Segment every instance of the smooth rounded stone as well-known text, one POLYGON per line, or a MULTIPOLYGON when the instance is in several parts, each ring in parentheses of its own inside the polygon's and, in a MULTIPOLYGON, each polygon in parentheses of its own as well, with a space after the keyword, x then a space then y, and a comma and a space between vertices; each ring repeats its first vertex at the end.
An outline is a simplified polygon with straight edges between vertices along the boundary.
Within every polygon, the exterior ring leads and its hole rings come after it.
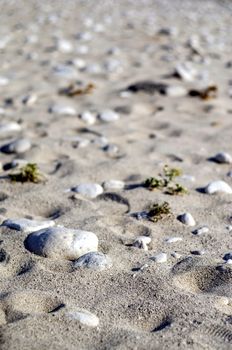
POLYGON ((0 123, 0 135, 12 132, 18 132, 22 130, 22 129, 21 125, 15 122, 9 122, 7 123, 0 123))
POLYGON ((229 171, 227 174, 228 177, 232 177, 232 171, 229 171))
POLYGON ((83 59, 79 58, 75 58, 77 59, 72 60, 72 64, 76 67, 81 70, 86 68, 86 63, 83 59))
POLYGON ((91 113, 93 112, 87 111, 83 111, 80 115, 80 119, 84 121, 86 124, 91 125, 95 124, 96 120, 96 118, 95 114, 91 113))
POLYGON ((72 308, 67 312, 67 316, 72 319, 75 320, 79 321, 82 324, 91 327, 97 327, 99 324, 99 318, 95 315, 86 310, 82 309, 76 309, 72 308))
POLYGON ((28 164, 28 161, 24 159, 19 159, 15 158, 17 159, 12 160, 11 165, 12 168, 21 167, 22 167, 28 164))
POLYGON ((7 227, 18 231, 29 232, 37 231, 46 228, 51 227, 55 225, 55 222, 51 220, 45 221, 30 220, 28 219, 22 218, 20 219, 8 219, 3 222, 1 226, 5 226, 7 227))
POLYGON ((125 186, 125 182, 118 180, 110 180, 103 183, 103 185, 104 189, 107 190, 116 189, 114 190, 123 189, 125 186))
POLYGON ((78 114, 77 113, 74 107, 70 106, 62 105, 64 106, 60 105, 56 105, 54 106, 53 106, 49 108, 49 112, 52 113, 59 115, 69 115, 73 116, 78 114))
POLYGON ((153 260, 158 263, 163 263, 167 262, 167 254, 165 253, 159 253, 150 258, 153 260))
POLYGON ((179 86, 169 86, 165 89, 165 93, 167 96, 174 97, 182 97, 187 95, 187 89, 185 87, 179 86))
POLYGON ((228 259, 226 262, 226 264, 232 265, 232 259, 228 259))
POLYGON ((196 181, 194 180, 196 180, 194 176, 188 174, 184 174, 179 178, 185 181, 194 182, 196 181))
POLYGON ((76 187, 72 188, 72 191, 76 192, 86 197, 90 198, 94 198, 103 193, 103 189, 101 185, 94 183, 83 183, 81 184, 80 184, 76 187))
POLYGON ((149 251, 148 250, 147 244, 148 246, 151 242, 151 238, 147 236, 139 236, 134 240, 133 245, 135 247, 139 247, 137 248, 144 249, 145 251, 149 251))
POLYGON ((186 213, 179 215, 177 218, 179 221, 188 226, 195 226, 196 224, 196 223, 193 217, 190 213, 186 213))
POLYGON ((185 63, 186 64, 179 64, 175 67, 175 71, 178 76, 183 80, 187 82, 191 82, 195 79, 197 74, 196 73, 195 69, 192 68, 189 64, 185 63))
POLYGON ((5 86, 9 84, 9 79, 5 77, 1 76, 0 77, 0 86, 5 86))
POLYGON ((201 235, 209 232, 209 228, 207 226, 203 226, 191 232, 195 235, 201 235))
POLYGON ((216 154, 213 158, 213 160, 217 162, 217 163, 221 163, 224 164, 222 163, 228 164, 232 163, 232 157, 230 156, 231 155, 225 152, 220 152, 216 154))
POLYGON ((26 139, 19 139, 17 140, 12 142, 8 144, 1 147, 1 151, 4 153, 23 153, 27 151, 31 148, 31 144, 30 140, 26 139))
POLYGON ((204 189, 205 193, 210 194, 212 194, 220 192, 231 194, 232 192, 232 188, 225 182, 221 180, 217 180, 219 181, 214 181, 209 183, 204 189))
POLYGON ((77 53, 83 55, 85 55, 89 53, 89 47, 86 45, 81 45, 77 47, 76 50, 77 53))
POLYGON ((62 53, 71 53, 73 50, 73 46, 71 42, 69 41, 64 39, 60 39, 60 41, 59 39, 56 45, 57 49, 57 50, 61 52, 62 53))
POLYGON ((71 67, 67 65, 58 65, 53 68, 53 73, 58 77, 73 80, 78 78, 78 74, 77 70, 73 67, 71 67))
POLYGON ((201 256, 205 254, 205 251, 203 250, 194 250, 190 252, 192 253, 190 254, 201 256))
POLYGON ((23 96, 21 101, 22 101, 23 104, 29 106, 33 105, 37 100, 38 99, 37 95, 33 94, 28 94, 30 95, 23 96))
POLYGON ((174 243, 184 240, 180 237, 172 237, 168 238, 166 240, 165 239, 166 243, 174 243))
POLYGON ((112 110, 106 110, 104 111, 99 114, 99 118, 101 121, 108 122, 113 122, 119 120, 120 117, 118 113, 112 110))
POLYGON ((98 250, 98 239, 96 235, 92 232, 75 229, 70 229, 62 227, 52 227, 33 232, 26 238, 25 243, 25 247, 30 251, 35 254, 49 258, 60 259, 75 260, 87 253, 98 250))
POLYGON ((232 252, 228 252, 230 253, 226 253, 223 257, 223 260, 228 261, 228 260, 232 260, 232 252))
POLYGON ((74 264, 74 268, 88 268, 96 270, 102 270, 106 268, 108 268, 112 266, 112 262, 110 258, 106 255, 102 253, 98 252, 91 252, 82 256, 77 260, 76 260, 74 264))

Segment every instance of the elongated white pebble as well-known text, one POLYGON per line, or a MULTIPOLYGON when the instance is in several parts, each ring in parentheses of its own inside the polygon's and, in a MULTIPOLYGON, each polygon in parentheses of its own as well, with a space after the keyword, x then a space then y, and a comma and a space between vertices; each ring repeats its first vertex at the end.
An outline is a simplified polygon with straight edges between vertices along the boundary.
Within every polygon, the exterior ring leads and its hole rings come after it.
POLYGON ((31 232, 46 228, 51 227, 55 225, 55 222, 51 220, 45 221, 30 220, 30 219, 21 218, 19 219, 8 219, 3 222, 1 226, 6 226, 6 227, 20 231, 27 232, 31 232))
POLYGON ((97 316, 90 312, 86 310, 82 309, 72 309, 67 312, 67 316, 72 319, 74 320, 78 320, 81 324, 91 327, 97 327, 99 324, 99 319, 97 316))
POLYGON ((196 235, 200 235, 206 233, 207 233, 209 232, 209 228, 207 226, 204 226, 200 227, 197 229, 191 232, 196 235))
POLYGON ((171 238, 167 238, 165 241, 168 243, 175 243, 179 241, 182 241, 182 238, 180 237, 169 237, 171 238))
POLYGON ((64 106, 60 105, 54 105, 53 107, 49 108, 49 112, 52 113, 59 115, 76 115, 77 113, 75 109, 71 106, 63 105, 64 106))
POLYGON ((209 183, 204 189, 205 193, 212 194, 219 192, 222 192, 230 194, 232 193, 232 188, 225 182, 221 180, 217 180, 219 181, 214 181, 209 183))
POLYGON ((62 227, 52 227, 33 232, 34 233, 29 234, 25 241, 25 247, 33 253, 38 255, 55 259, 61 259, 74 260, 87 253, 98 250, 98 239, 96 235, 92 232, 75 229, 70 229, 62 227))
POLYGON ((110 180, 105 182, 104 181, 103 186, 105 190, 115 189, 115 190, 119 189, 123 189, 125 185, 126 184, 122 181, 118 180, 110 180))
POLYGON ((7 123, 1 123, 0 126, 0 135, 5 134, 11 132, 18 132, 22 130, 22 129, 21 125, 15 122, 9 122, 7 123))
POLYGON ((99 115, 99 119, 105 122, 112 122, 117 121, 120 117, 118 113, 112 110, 106 110, 102 112, 99 115))
POLYGON ((179 215, 177 218, 179 221, 188 226, 195 226, 196 223, 193 217, 190 213, 186 213, 179 215))
POLYGON ((163 263, 167 262, 167 254, 165 253, 159 253, 155 255, 156 256, 151 257, 151 259, 158 263, 163 263))
POLYGON ((101 185, 94 183, 83 183, 73 188, 72 187, 72 191, 76 192, 86 197, 93 198, 94 198, 103 193, 103 189, 101 185))

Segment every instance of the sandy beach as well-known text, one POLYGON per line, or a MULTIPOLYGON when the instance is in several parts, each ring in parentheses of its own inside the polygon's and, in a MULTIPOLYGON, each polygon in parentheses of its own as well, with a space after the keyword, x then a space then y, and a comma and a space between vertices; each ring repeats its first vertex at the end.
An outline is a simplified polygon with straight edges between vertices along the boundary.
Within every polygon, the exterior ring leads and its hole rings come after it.
POLYGON ((89 350, 232 349, 232 112, 231 1, 134 0, 64 1, 2 0, 0 4, 0 277, 0 350, 89 350))

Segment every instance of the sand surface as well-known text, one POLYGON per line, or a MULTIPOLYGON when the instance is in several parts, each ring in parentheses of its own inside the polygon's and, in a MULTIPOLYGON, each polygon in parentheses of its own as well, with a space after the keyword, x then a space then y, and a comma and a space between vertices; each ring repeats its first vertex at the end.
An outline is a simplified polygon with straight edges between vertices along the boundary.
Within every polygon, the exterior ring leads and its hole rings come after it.
POLYGON ((17 122, 22 128, 18 131, 0 132, 0 147, 20 138, 30 139, 31 147, 24 152, 8 154, 1 152, 0 207, 1 220, 25 218, 39 220, 54 220, 56 226, 91 231, 99 238, 99 250, 112 259, 112 266, 101 271, 88 268, 74 269, 74 262, 60 257, 50 258, 33 254, 23 245, 28 233, 0 226, 0 349, 5 350, 29 350, 184 349, 232 349, 232 273, 230 262, 222 258, 232 249, 231 194, 225 193, 208 194, 201 191, 210 181, 223 180, 232 187, 231 164, 220 164, 209 159, 222 151, 232 155, 231 138, 232 134, 231 25, 232 5, 230 1, 135 0, 95 1, 38 1, 30 0, 0 1, 0 123, 17 122), (189 190, 187 195, 170 195, 161 190, 150 191, 142 185, 148 177, 157 177, 166 164, 171 168, 179 168, 183 173, 176 181, 189 190), (11 162, 17 158, 37 165, 48 181, 39 184, 11 182, 8 175, 14 171, 11 162), (125 181, 125 188, 108 190, 96 198, 89 198, 68 190, 82 183, 102 183, 111 180, 125 181), (165 90, 152 93, 126 91, 128 86, 143 80, 182 88, 181 96, 173 96, 165 90), (145 216, 133 215, 147 210, 150 205, 169 202, 172 214, 155 223, 145 216), (100 323, 94 327, 85 325, 68 314, 70 308, 87 310, 98 317, 100 323), (212 100, 188 96, 190 89, 200 90, 215 85, 218 90, 212 100), (83 90, 89 83, 95 86, 89 93, 70 97, 58 92, 72 84, 83 90), (197 72, 192 79, 183 79, 174 74, 177 66, 187 63, 197 72), (132 245, 137 236, 148 236, 152 239, 147 251, 132 245), (120 119, 106 123, 97 117, 105 110, 115 110, 120 119), (182 213, 191 213, 196 223, 192 228, 176 219, 182 213), (89 111, 97 118, 91 126, 79 117, 85 111, 89 111), (52 107, 59 106, 73 107, 68 116, 57 113, 52 107), (167 261, 160 263, 151 258, 160 253, 167 253, 167 261), (209 231, 195 236, 192 231, 206 225, 209 231), (170 243, 166 242, 171 236, 183 239, 170 243), (21 101, 26 97, 31 97, 28 104, 21 101))

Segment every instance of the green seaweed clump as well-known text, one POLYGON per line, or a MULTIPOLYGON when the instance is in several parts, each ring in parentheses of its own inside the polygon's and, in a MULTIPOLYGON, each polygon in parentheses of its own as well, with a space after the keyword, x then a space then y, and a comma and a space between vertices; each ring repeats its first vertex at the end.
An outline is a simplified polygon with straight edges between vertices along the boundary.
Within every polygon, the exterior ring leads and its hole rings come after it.
POLYGON ((146 179, 144 184, 149 190, 160 189, 165 187, 165 183, 164 183, 163 179, 160 179, 153 177, 146 179))
POLYGON ((166 217, 171 215, 171 210, 170 206, 168 202, 164 202, 160 205, 156 203, 152 205, 147 214, 150 221, 155 222, 159 222, 157 221, 161 220, 166 217))
POLYGON ((168 183, 172 181, 173 181, 174 178, 182 175, 182 173, 181 169, 175 168, 169 168, 168 164, 167 166, 166 164, 163 169, 164 176, 165 176, 168 183))
POLYGON ((12 182, 19 182, 24 183, 26 182, 39 183, 43 181, 43 178, 40 172, 39 171, 37 164, 33 163, 28 163, 17 172, 9 174, 9 177, 12 182))
POLYGON ((181 185, 177 183, 173 186, 168 187, 166 191, 165 192, 166 194, 173 195, 180 195, 187 194, 188 192, 186 188, 181 185))

